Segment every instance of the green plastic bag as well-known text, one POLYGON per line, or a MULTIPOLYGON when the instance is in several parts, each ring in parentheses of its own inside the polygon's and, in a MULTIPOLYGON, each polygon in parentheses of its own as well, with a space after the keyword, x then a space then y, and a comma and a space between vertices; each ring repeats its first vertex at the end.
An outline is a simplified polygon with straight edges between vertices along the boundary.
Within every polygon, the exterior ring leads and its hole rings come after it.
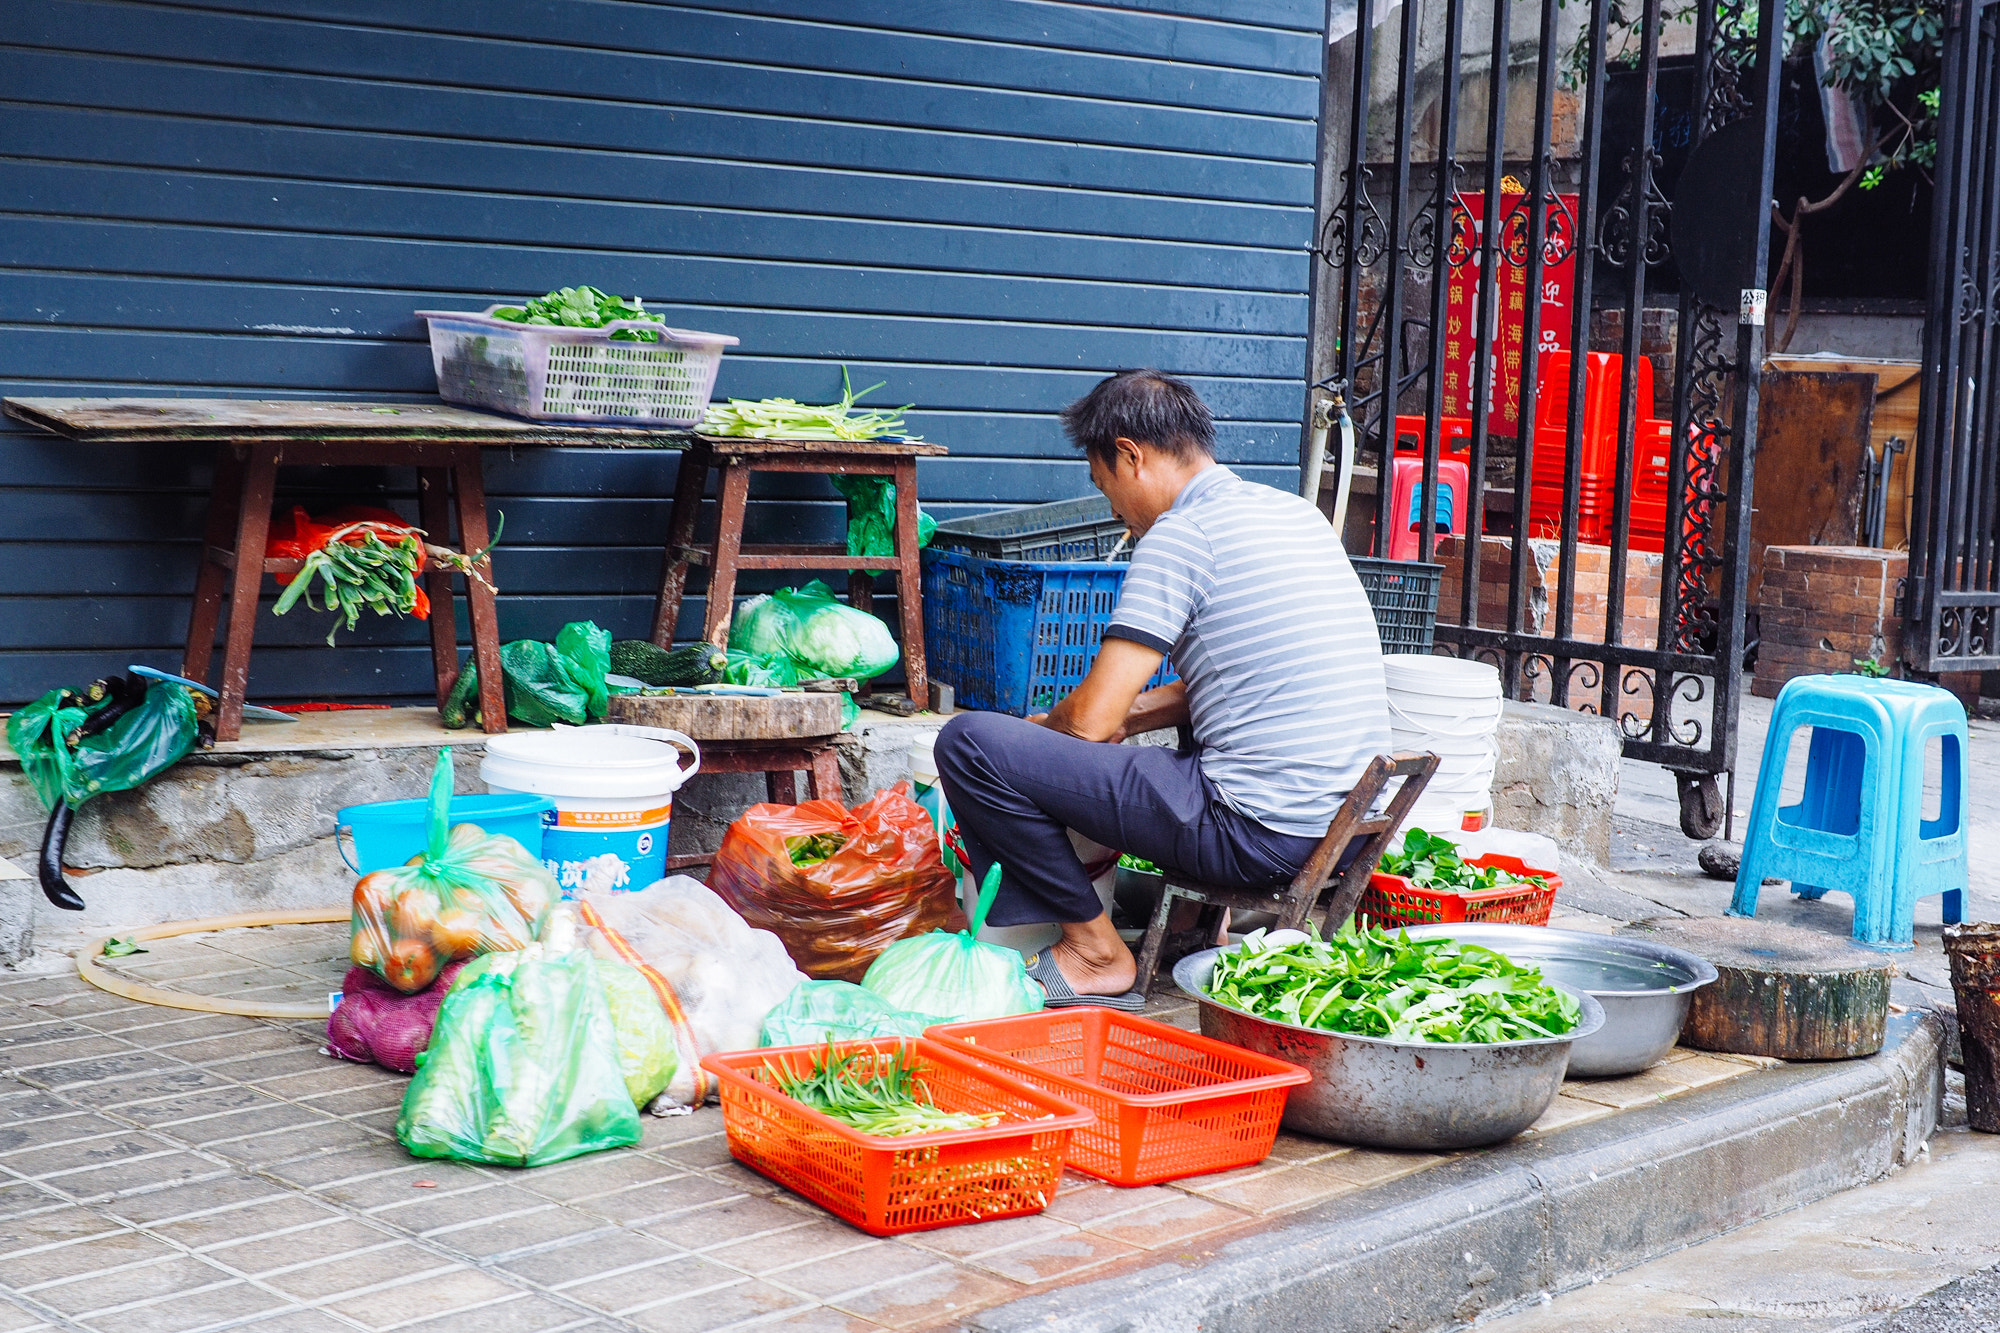
POLYGON ((589 621, 565 624, 553 644, 523 640, 503 646, 501 651, 508 716, 532 726, 547 726, 559 721, 575 725, 602 720, 608 711, 608 693, 604 679, 610 669, 609 651, 612 636, 589 621))
POLYGON ((798 672, 789 658, 730 649, 726 654, 727 660, 724 672, 724 682, 737 685, 772 688, 788 688, 797 686, 799 682, 798 672))
MULTIPOLYGON (((506 711, 509 717, 526 725, 545 727, 560 722, 575 726, 602 720, 607 715, 609 691, 604 678, 610 673, 610 633, 588 621, 565 624, 554 644, 533 640, 520 640, 503 645, 500 650, 506 711)), ((465 727, 478 705, 478 676, 475 658, 467 658, 442 714, 447 728, 465 727)))
POLYGON ((636 1107, 643 1109, 664 1091, 679 1068, 676 1035, 650 983, 633 966, 598 958, 596 965, 605 994, 626 1087, 636 1107))
MULTIPOLYGON (((893 482, 881 476, 835 475, 829 479, 847 501, 847 554, 859 556, 889 556, 895 554, 896 488, 893 482)), ((920 509, 918 513, 918 547, 928 546, 937 525, 935 520, 920 509)))
POLYGON ((997 861, 986 877, 967 930, 955 934, 938 930, 892 943, 872 963, 860 984, 896 1007, 934 1013, 940 1022, 960 1022, 1034 1012, 1044 1008, 1045 995, 1040 985, 1029 977, 1019 951, 977 940, 1000 884, 1001 870, 997 861))
POLYGON ((134 789, 185 756, 195 746, 197 723, 192 692, 171 682, 147 682, 143 701, 123 713, 104 730, 88 735, 77 734, 88 720, 114 704, 117 694, 87 705, 76 692, 58 688, 16 711, 7 721, 6 736, 43 805, 52 810, 61 800, 76 808, 98 794, 134 789))
POLYGON ((396 1125, 396 1136, 413 1156, 515 1166, 540 1166, 596 1150, 637 1144, 642 1136, 638 1114, 621 1065, 618 1044, 597 963, 585 949, 551 952, 539 944, 523 950, 483 955, 466 966, 443 1003, 428 1049, 420 1055, 396 1125))
POLYGON ((816 580, 799 589, 785 589, 747 601, 734 617, 729 646, 730 650, 786 657, 796 666, 802 678, 847 677, 866 679, 879 675, 894 665, 901 654, 885 623, 878 617, 840 603, 824 582, 816 580))
POLYGON ((916 1037, 943 1019, 931 1015, 899 1009, 864 987, 840 980, 808 980, 799 984, 763 1021, 761 1046, 820 1045, 829 1040, 839 1042, 887 1037, 916 1037))

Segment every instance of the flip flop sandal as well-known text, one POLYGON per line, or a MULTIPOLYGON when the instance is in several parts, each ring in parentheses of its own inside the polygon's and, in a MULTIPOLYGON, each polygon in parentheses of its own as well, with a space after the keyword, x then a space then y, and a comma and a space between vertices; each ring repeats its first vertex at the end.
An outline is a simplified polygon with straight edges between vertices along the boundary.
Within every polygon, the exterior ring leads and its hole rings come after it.
POLYGON ((1079 995, 1059 971, 1052 953, 1042 949, 1027 959, 1026 968, 1028 975, 1039 983, 1045 991, 1045 1006, 1052 1009, 1085 1005, 1101 1006, 1124 1012, 1139 1012, 1145 1007, 1145 997, 1135 990, 1121 995, 1079 995))

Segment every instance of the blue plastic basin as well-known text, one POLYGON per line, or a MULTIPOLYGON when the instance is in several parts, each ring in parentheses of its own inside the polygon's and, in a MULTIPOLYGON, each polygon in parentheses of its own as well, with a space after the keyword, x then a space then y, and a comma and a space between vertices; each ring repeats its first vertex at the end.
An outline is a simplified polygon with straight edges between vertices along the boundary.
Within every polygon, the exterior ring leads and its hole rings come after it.
MULTIPOLYGON (((429 801, 420 798, 363 804, 342 808, 337 813, 337 831, 347 831, 355 846, 351 857, 343 845, 341 853, 358 875, 399 866, 426 850, 429 801)), ((489 834, 501 834, 515 838, 538 860, 543 856, 543 813, 555 810, 555 802, 546 796, 523 794, 453 796, 449 808, 449 824, 474 823, 489 834)))

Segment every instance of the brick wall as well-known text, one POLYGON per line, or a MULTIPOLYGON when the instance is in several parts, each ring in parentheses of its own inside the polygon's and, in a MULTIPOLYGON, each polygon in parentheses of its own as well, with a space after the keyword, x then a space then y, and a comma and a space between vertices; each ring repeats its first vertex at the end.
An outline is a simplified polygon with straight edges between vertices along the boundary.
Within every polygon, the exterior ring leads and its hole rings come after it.
POLYGON ((1908 563, 1906 552, 1851 546, 1770 546, 1765 549, 1764 579, 1759 596, 1760 645, 1752 692, 1774 698, 1786 681, 1798 675, 1852 673, 1856 659, 1876 658, 1892 666, 1899 661, 1902 644, 1901 596, 1908 563))
MULTIPOLYGON (((1648 648, 1657 646, 1661 555, 1634 551, 1627 554, 1622 643, 1648 648)), ((1611 563, 1609 547, 1580 544, 1576 549, 1576 573, 1571 638, 1602 642, 1605 633, 1611 563)), ((1561 568, 1559 540, 1530 538, 1525 571, 1524 628, 1530 634, 1553 635, 1561 568)), ((1505 623, 1512 554, 1511 538, 1485 536, 1481 547, 1479 625, 1493 630, 1505 623)), ((1441 582, 1438 618, 1440 623, 1460 623, 1465 543, 1461 538, 1445 538, 1438 543, 1436 559, 1446 566, 1441 582)), ((1650 692, 1642 686, 1636 694, 1625 694, 1621 710, 1643 719, 1650 717, 1650 692)), ((1596 707, 1601 700, 1600 689, 1583 690, 1581 676, 1572 680, 1571 707, 1596 707)), ((1537 698, 1547 699, 1546 682, 1537 686, 1537 698)))

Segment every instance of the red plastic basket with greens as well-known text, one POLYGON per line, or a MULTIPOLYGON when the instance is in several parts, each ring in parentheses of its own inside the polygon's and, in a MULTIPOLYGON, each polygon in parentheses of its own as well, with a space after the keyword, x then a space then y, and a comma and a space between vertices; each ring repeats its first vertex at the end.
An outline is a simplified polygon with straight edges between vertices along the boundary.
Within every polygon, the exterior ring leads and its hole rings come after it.
POLYGON ((1514 857, 1494 853, 1464 860, 1452 841, 1413 827, 1405 832, 1402 850, 1385 855, 1356 908, 1357 923, 1388 927, 1446 922, 1475 921, 1535 925, 1547 925, 1561 880, 1554 871, 1530 867, 1514 857))
POLYGON ((768 1048, 708 1055, 700 1063, 718 1079, 729 1148, 738 1160, 871 1234, 883 1236, 1041 1212, 1054 1197, 1073 1130, 1093 1124, 1094 1116, 1067 1100, 929 1040, 883 1039, 834 1045, 768 1048), (932 1132, 870 1133, 788 1093, 787 1088, 811 1096, 831 1060, 865 1084, 903 1068, 915 1076, 919 1101, 935 1111, 977 1126, 932 1132))

